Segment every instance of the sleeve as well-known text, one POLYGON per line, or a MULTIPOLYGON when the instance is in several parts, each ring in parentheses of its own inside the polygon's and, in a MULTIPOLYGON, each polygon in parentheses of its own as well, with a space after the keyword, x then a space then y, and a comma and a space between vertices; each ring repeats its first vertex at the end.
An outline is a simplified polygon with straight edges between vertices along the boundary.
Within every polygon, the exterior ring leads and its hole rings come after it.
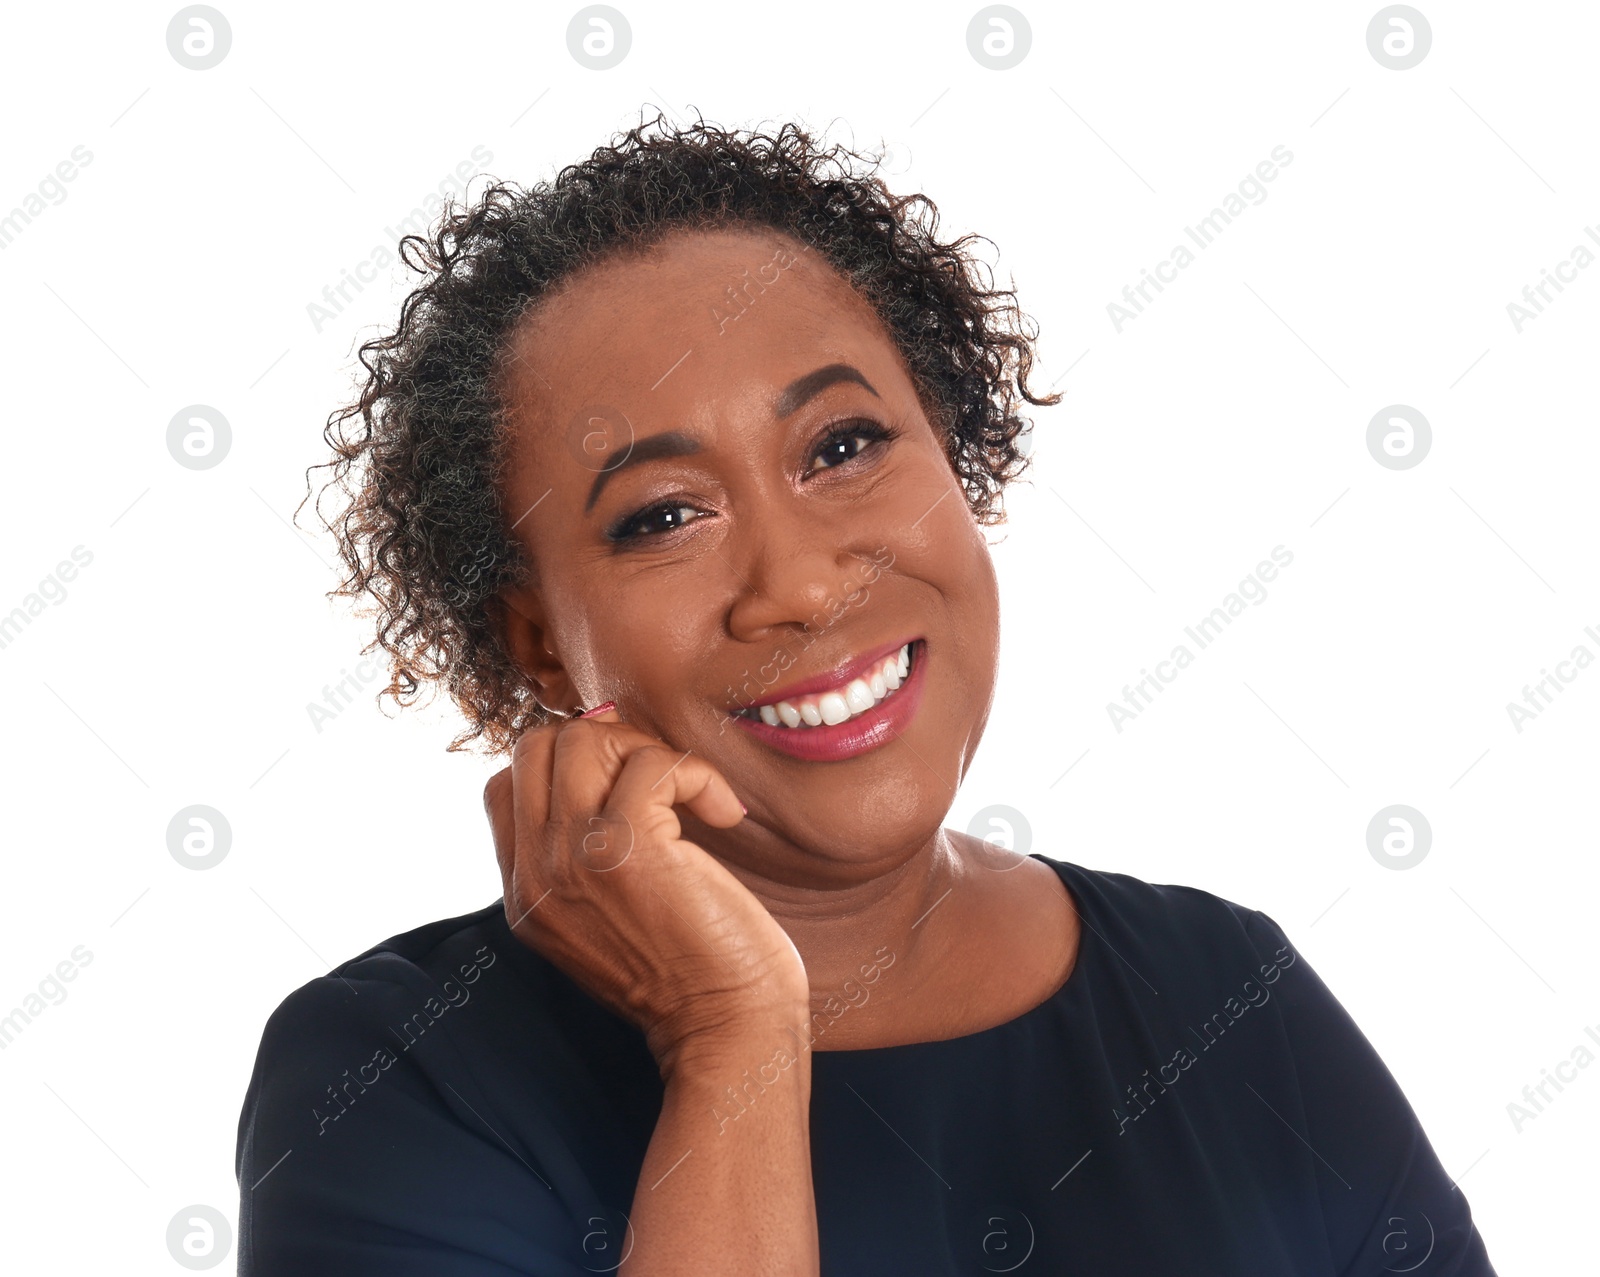
POLYGON ((483 1118, 493 1111, 463 1058, 440 1065, 386 1046, 389 1025, 404 1024, 417 995, 396 982, 331 976, 316 979, 289 996, 268 1020, 240 1117, 236 1167, 240 1193, 238 1273, 250 1277, 304 1277, 307 1273, 354 1277, 584 1277, 582 1234, 536 1164, 538 1151, 509 1145, 483 1118))
POLYGON ((1272 918, 1254 911, 1246 927, 1273 992, 1296 1077, 1278 1095, 1291 1111, 1278 1114, 1295 1127, 1313 1162, 1335 1272, 1342 1277, 1381 1277, 1414 1271, 1426 1277, 1496 1277, 1463 1192, 1450 1181, 1400 1087, 1363 1033, 1272 918))

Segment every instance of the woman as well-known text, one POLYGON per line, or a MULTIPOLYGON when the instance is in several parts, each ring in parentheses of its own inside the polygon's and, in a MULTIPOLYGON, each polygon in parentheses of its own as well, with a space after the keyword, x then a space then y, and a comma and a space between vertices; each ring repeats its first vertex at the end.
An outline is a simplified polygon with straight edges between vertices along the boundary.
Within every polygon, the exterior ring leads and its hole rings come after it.
POLYGON ((1203 892, 1006 852, 941 824, 985 726, 996 674, 999 599, 983 531, 1022 464, 1020 403, 1053 403, 1028 391, 1031 334, 1010 293, 985 287, 963 241, 941 243, 931 203, 893 197, 852 154, 787 125, 774 136, 662 128, 658 118, 531 192, 500 186, 406 250, 423 278, 391 336, 364 347, 365 390, 329 423, 339 479, 360 472, 338 532, 350 575, 341 592, 374 596, 399 698, 442 679, 480 737, 512 758, 485 791, 505 892, 492 906, 390 939, 290 995, 267 1025, 239 1128, 241 1272, 260 1274, 959 1274, 1491 1274, 1482 1242, 1400 1090, 1366 1041, 1270 917, 1203 892))

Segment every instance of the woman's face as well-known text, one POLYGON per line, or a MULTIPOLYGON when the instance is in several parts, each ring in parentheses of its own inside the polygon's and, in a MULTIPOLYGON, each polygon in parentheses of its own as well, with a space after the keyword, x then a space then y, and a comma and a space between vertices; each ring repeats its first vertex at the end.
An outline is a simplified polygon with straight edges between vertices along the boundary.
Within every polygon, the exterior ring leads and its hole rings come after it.
POLYGON ((999 600, 988 548, 894 343, 869 307, 817 252, 774 230, 676 233, 645 254, 613 257, 584 270, 531 313, 510 343, 505 395, 515 436, 504 484, 505 511, 538 574, 535 587, 508 592, 507 641, 552 710, 616 700, 622 719, 717 766, 749 809, 750 819, 733 831, 708 831, 686 819, 685 832, 730 859, 785 876, 773 857, 805 855, 793 879, 814 878, 820 856, 841 874, 909 857, 937 832, 987 720, 997 661, 999 600), (914 644, 910 677, 870 709, 836 726, 768 727, 755 707, 787 694, 788 708, 838 716, 819 685, 873 673, 905 643, 914 644))

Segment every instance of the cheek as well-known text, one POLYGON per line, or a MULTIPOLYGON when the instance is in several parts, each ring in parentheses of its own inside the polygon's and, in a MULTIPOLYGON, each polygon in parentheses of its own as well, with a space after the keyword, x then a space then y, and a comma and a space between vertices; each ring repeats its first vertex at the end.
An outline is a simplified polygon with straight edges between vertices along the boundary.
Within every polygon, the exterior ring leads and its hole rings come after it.
POLYGON ((887 571, 911 576, 936 588, 948 606, 982 631, 998 627, 998 579, 983 529, 972 518, 960 488, 952 485, 947 495, 930 509, 925 504, 903 522, 887 544, 896 558, 887 571))
MULTIPOLYGON (((879 507, 884 516, 877 525, 887 549, 881 582, 873 587, 874 597, 922 600, 934 609, 924 618, 934 625, 929 634, 943 652, 939 662, 948 670, 960 669, 960 677, 945 692, 949 696, 957 685, 980 697, 992 682, 999 645, 999 582, 984 530, 975 522, 952 475, 941 498, 931 475, 911 483, 879 507)), ((950 472, 941 455, 936 462, 950 472)))
POLYGON ((983 529, 974 521, 958 493, 948 499, 918 528, 929 533, 913 550, 908 549, 908 569, 921 577, 940 594, 950 622, 941 636, 947 661, 952 659, 962 667, 962 681, 978 699, 986 699, 996 672, 1000 642, 999 581, 983 529))
POLYGON ((936 583, 943 592, 953 623, 945 641, 960 658, 975 695, 992 684, 999 653, 999 591, 997 573, 982 530, 969 518, 961 518, 935 541, 941 574, 936 583))
POLYGON ((622 582, 599 598, 591 629, 594 639, 589 662, 596 684, 586 704, 614 698, 622 707, 622 718, 650 734, 687 749, 706 728, 705 717, 713 700, 719 704, 753 700, 762 686, 755 676, 763 663, 773 664, 768 677, 782 677, 769 648, 763 648, 761 660, 733 661, 718 649, 725 642, 721 618, 726 610, 730 587, 719 575, 720 561, 713 557, 677 573, 646 574, 622 582))

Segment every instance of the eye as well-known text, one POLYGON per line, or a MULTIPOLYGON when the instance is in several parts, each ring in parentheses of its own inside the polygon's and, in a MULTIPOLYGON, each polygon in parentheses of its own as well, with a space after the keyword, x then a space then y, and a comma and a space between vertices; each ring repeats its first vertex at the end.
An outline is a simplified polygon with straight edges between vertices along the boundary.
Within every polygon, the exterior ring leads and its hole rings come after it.
MULTIPOLYGON (((874 447, 899 437, 899 431, 873 420, 862 418, 841 423, 828 431, 815 447, 807 474, 838 468, 874 447)), ((660 501, 626 515, 605 530, 607 539, 619 545, 661 537, 682 529, 690 523, 707 516, 707 512, 677 499, 660 501)))
POLYGON ((694 506, 671 501, 662 501, 628 515, 607 529, 606 536, 614 542, 626 542, 677 531, 704 514, 694 506))
POLYGON ((897 432, 874 421, 862 419, 845 423, 831 430, 823 439, 814 453, 809 473, 822 469, 835 468, 855 458, 875 444, 888 441, 896 437, 897 432))

